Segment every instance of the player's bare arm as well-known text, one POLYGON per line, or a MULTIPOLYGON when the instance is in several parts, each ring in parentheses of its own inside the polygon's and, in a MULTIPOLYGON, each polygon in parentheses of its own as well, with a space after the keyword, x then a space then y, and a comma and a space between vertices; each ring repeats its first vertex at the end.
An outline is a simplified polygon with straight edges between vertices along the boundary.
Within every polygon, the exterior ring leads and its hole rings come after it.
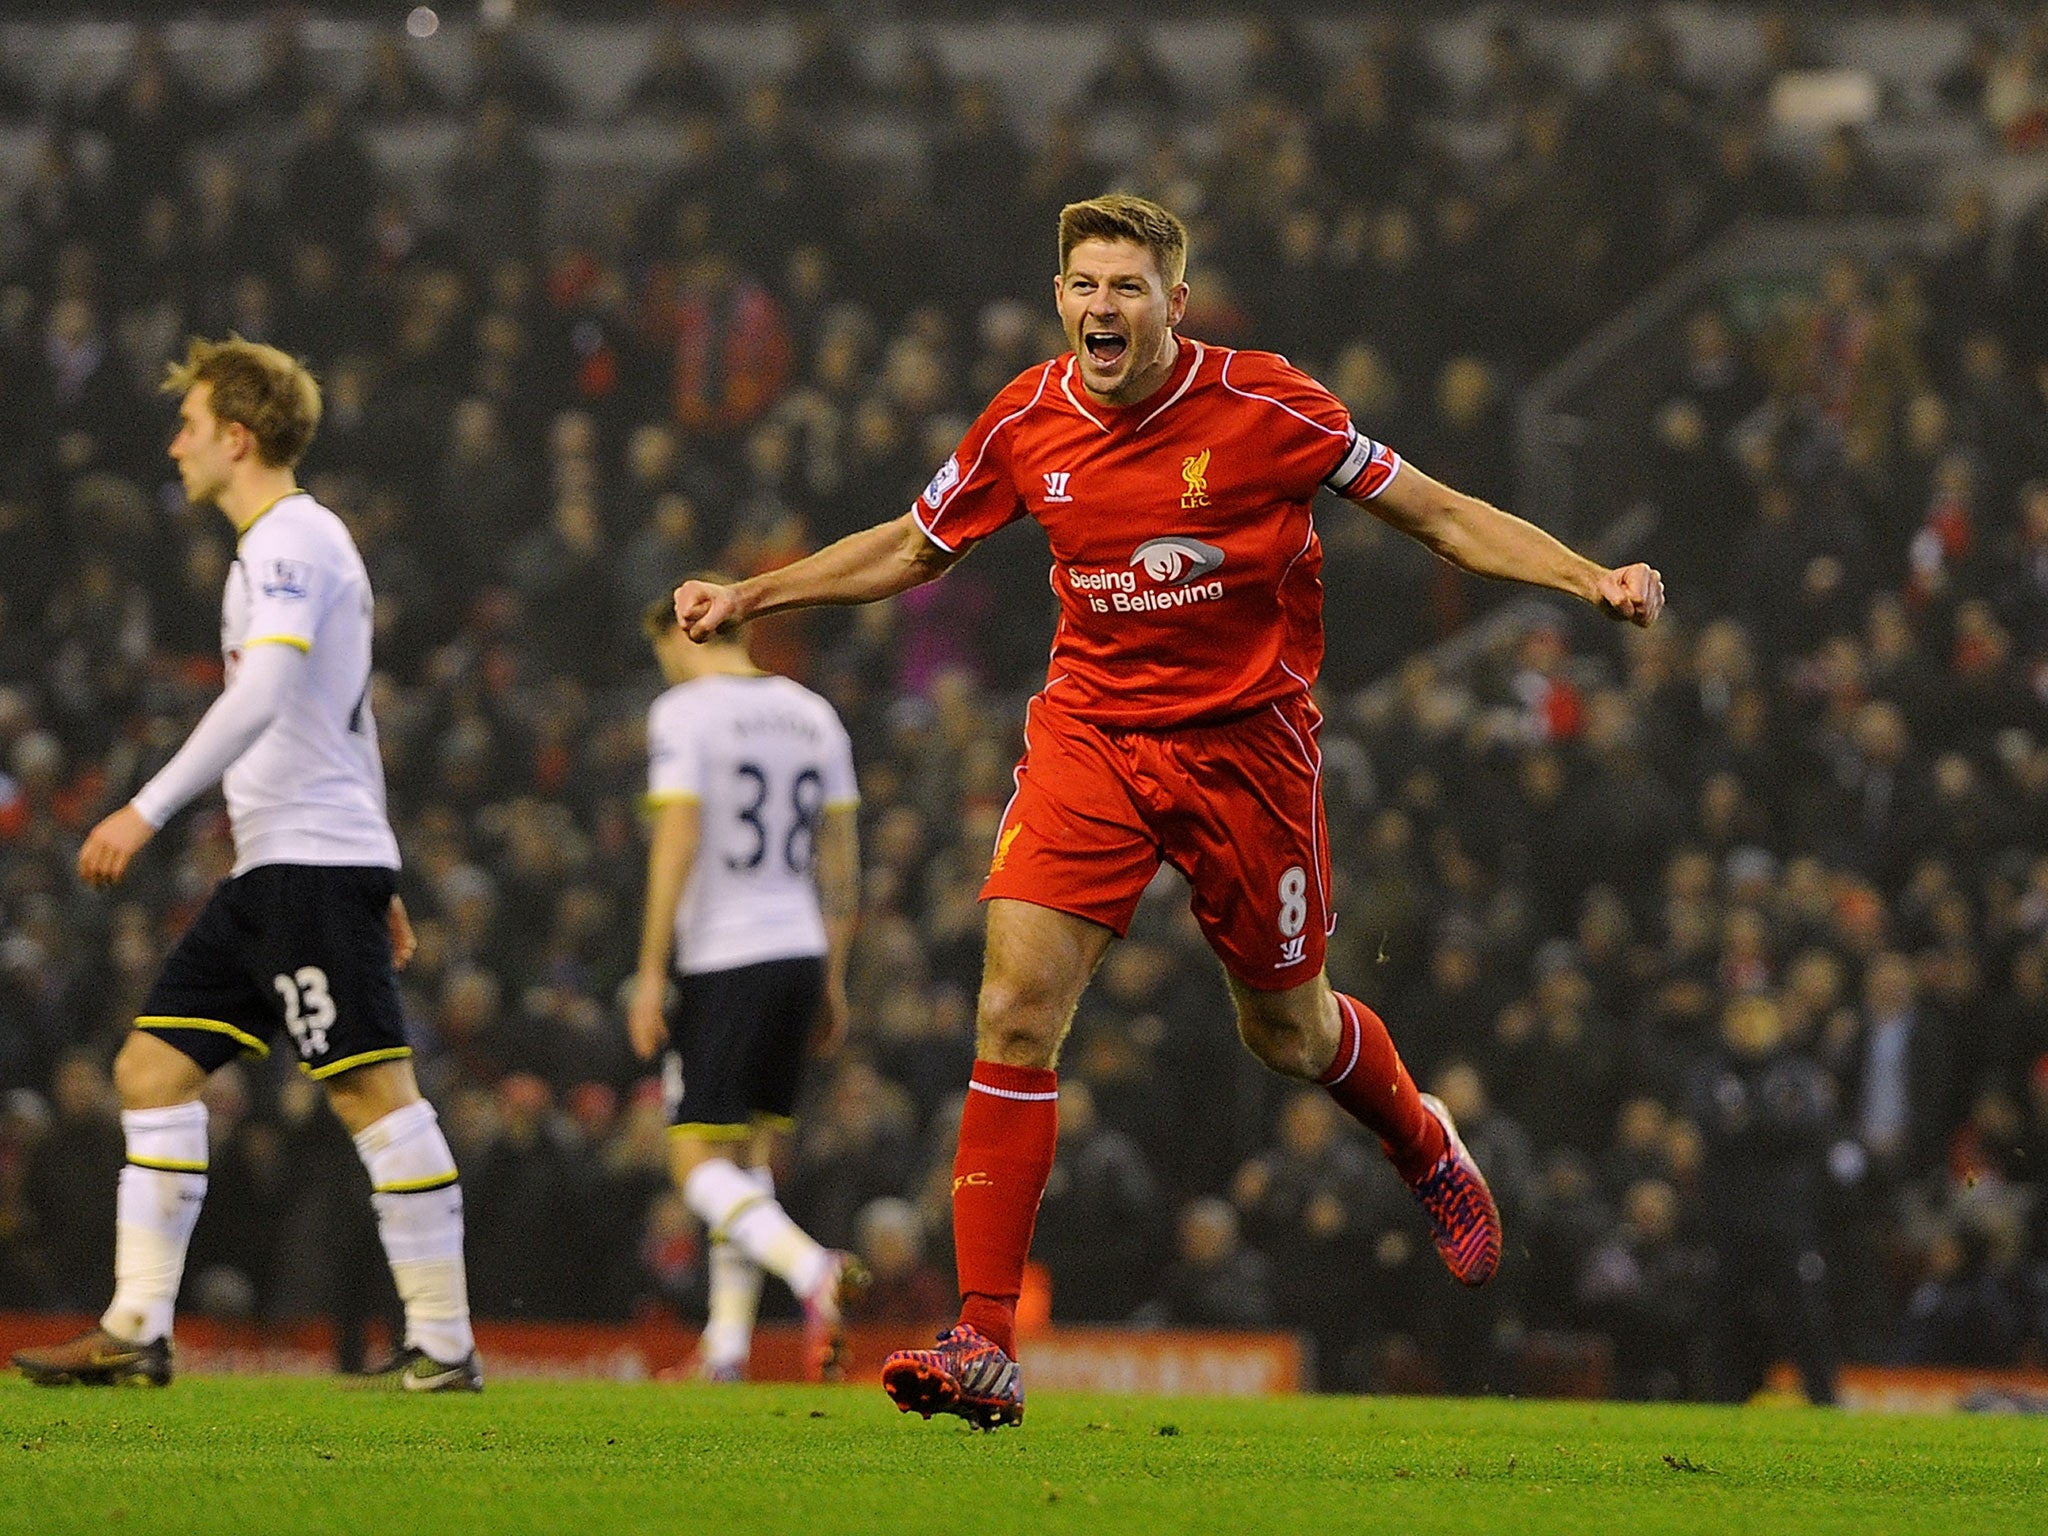
POLYGON ((1405 462, 1377 498, 1363 504, 1391 526, 1413 537, 1459 568, 1490 578, 1516 580, 1576 596, 1613 617, 1645 627, 1655 622, 1665 603, 1661 574, 1644 562, 1611 570, 1574 551, 1537 526, 1477 498, 1458 492, 1405 462))
POLYGON ((937 578, 966 554, 971 544, 949 551, 936 545, 908 512, 897 519, 856 532, 800 560, 730 585, 686 581, 675 591, 677 621, 691 639, 701 641, 730 626, 788 610, 821 605, 857 605, 888 598, 937 578))
POLYGON ((700 810, 695 800, 674 800, 659 806, 649 853, 646 899, 638 967, 627 1022, 630 1043, 638 1059, 650 1060, 669 1037, 663 1009, 677 909, 694 863, 700 835, 700 810))
POLYGON ((823 818, 816 868, 819 899, 827 936, 823 1003, 810 1045, 815 1055, 830 1055, 845 1039, 850 1012, 846 988, 847 960, 858 916, 859 898, 859 867, 857 813, 851 806, 829 809, 823 818))

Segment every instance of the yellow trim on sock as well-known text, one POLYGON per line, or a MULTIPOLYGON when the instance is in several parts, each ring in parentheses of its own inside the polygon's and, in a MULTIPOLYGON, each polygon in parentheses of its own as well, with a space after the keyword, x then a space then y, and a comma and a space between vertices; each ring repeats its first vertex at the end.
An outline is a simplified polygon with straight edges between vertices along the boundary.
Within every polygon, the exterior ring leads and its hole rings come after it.
POLYGON ((258 645, 271 644, 281 644, 293 647, 304 653, 309 653, 312 647, 311 640, 303 637, 281 633, 246 639, 241 644, 244 649, 258 645))
POLYGON ((452 1171, 447 1174, 421 1179, 374 1186, 374 1192, 380 1194, 406 1194, 428 1192, 451 1186, 459 1181, 459 1173, 452 1171))
POLYGON ((747 1139, 752 1133, 752 1126, 741 1124, 680 1123, 669 1127, 670 1136, 689 1135, 712 1141, 733 1141, 747 1139))
POLYGON ((784 1133, 793 1131, 797 1125, 797 1120, 791 1116, 756 1111, 753 1116, 753 1125, 758 1128, 763 1128, 784 1133))
POLYGON ((196 1017, 176 1016, 138 1016, 134 1021, 135 1028, 151 1032, 163 1030, 190 1029, 226 1035, 260 1059, 268 1057, 269 1047, 265 1042, 237 1027, 224 1021, 196 1017))
POLYGON ((124 1159, 128 1164, 151 1170, 178 1173, 206 1174, 209 1169, 206 1162, 192 1162, 141 1157, 130 1154, 124 1159))
POLYGON ((727 1214, 726 1218, 715 1228, 707 1229, 707 1235, 712 1242, 729 1241, 728 1235, 733 1222, 745 1213, 763 1204, 772 1202, 774 1197, 764 1191, 758 1191, 739 1201, 727 1214))
POLYGON ((300 1069, 314 1080, 323 1080, 353 1068, 379 1062, 407 1058, 413 1054, 409 1045, 368 1051, 323 1064, 316 1068, 309 1063, 301 1062, 300 1069))

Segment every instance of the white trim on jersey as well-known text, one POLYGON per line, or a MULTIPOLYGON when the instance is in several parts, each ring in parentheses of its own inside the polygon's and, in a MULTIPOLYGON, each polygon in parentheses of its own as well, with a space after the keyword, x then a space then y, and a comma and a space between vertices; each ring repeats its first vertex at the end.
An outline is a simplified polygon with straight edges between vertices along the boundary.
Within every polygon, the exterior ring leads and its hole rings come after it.
MULTIPOLYGON (((930 488, 920 500, 932 510, 932 520, 928 524, 913 504, 913 517, 927 537, 941 549, 949 553, 955 552, 953 547, 938 536, 936 526, 950 508, 959 488, 971 480, 995 439, 1005 428, 1035 407, 1043 396, 1053 364, 1049 362, 1042 367, 1038 388, 1023 406, 996 422, 987 433, 971 464, 941 491, 936 501, 931 500, 930 488)), ((946 465, 957 466, 957 455, 949 458, 946 465)), ((944 474, 945 466, 941 467, 940 476, 944 474)), ((937 476, 932 485, 938 485, 937 476)))

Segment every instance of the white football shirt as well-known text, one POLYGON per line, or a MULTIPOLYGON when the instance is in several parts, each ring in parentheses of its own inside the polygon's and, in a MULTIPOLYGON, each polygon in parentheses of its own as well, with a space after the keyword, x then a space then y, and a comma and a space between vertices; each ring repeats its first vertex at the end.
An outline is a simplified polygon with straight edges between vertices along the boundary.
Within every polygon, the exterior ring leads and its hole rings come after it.
POLYGON ((227 576, 222 608, 222 650, 229 678, 250 646, 288 644, 307 654, 300 685, 256 742, 226 771, 222 780, 236 847, 235 874, 269 863, 398 867, 401 859, 389 821, 377 734, 369 700, 374 603, 366 569, 341 519, 307 493, 297 491, 277 501, 244 530, 227 576))
POLYGON ((692 800, 701 808, 698 849, 676 918, 676 969, 692 975, 772 960, 825 954, 826 934, 814 872, 823 812, 859 804, 850 741, 834 710, 823 698, 785 677, 713 675, 673 686, 654 701, 649 714, 649 796, 654 805, 692 800))

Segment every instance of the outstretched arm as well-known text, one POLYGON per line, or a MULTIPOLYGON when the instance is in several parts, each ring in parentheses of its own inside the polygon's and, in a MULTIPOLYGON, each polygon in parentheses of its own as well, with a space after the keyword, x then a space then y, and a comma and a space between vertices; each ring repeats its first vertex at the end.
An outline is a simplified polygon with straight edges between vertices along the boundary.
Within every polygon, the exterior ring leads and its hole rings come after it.
POLYGON ((890 597, 938 577, 964 556, 971 544, 949 552, 931 541, 908 512, 900 518, 856 532, 800 560, 725 587, 690 580, 678 588, 674 597, 678 622, 692 640, 701 641, 730 626, 786 610, 827 604, 854 605, 890 597))
POLYGON ((1564 592, 1597 606, 1610 616, 1646 627, 1656 621, 1664 602, 1661 574, 1643 562, 1612 570, 1574 551, 1543 530, 1484 501, 1453 490, 1404 462, 1395 476, 1365 508, 1459 567, 1485 577, 1515 580, 1564 592))

